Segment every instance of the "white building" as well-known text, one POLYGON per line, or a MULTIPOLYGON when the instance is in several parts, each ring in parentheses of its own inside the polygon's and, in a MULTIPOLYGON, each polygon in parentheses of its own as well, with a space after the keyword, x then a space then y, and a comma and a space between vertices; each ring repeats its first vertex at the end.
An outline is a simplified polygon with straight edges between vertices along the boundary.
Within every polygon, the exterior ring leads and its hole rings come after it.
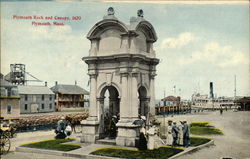
POLYGON ((30 113, 37 113, 50 112, 54 112, 55 110, 54 97, 54 93, 46 86, 31 86, 33 85, 28 86, 24 85, 24 86, 19 85, 18 87, 18 91, 21 99, 20 102, 20 112, 21 114, 30 113))

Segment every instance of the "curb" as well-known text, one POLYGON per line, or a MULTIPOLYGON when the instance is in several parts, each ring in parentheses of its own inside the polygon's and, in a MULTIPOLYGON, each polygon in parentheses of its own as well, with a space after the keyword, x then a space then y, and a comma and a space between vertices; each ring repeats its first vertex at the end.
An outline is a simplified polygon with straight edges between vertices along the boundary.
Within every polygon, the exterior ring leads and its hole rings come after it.
POLYGON ((192 153, 201 149, 205 147, 208 147, 214 145, 214 140, 212 140, 210 141, 209 142, 202 145, 200 145, 196 147, 190 148, 192 149, 185 151, 184 149, 184 151, 173 156, 167 159, 175 159, 179 157, 187 154, 192 153))
MULTIPOLYGON (((16 151, 18 152, 35 153, 44 154, 60 156, 70 157, 86 159, 119 159, 118 157, 114 157, 100 156, 88 154, 87 155, 81 154, 77 154, 70 152, 65 152, 53 150, 38 149, 34 148, 22 147, 16 147, 16 151)), ((167 159, 175 159, 186 154, 192 153, 201 149, 209 146, 214 145, 214 140, 212 140, 207 143, 190 149, 186 151, 181 152, 167 159)))
POLYGON ((16 151, 18 152, 33 153, 45 154, 52 155, 68 157, 80 158, 85 159, 114 159, 114 157, 100 156, 88 154, 89 155, 77 154, 69 152, 65 152, 53 150, 38 149, 34 148, 22 147, 16 147, 16 151))

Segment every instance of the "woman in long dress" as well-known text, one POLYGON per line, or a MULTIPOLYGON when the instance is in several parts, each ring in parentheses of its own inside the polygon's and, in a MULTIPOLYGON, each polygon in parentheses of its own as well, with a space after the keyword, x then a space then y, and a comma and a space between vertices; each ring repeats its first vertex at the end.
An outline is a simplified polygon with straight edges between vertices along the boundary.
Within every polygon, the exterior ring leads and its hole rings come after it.
POLYGON ((167 132, 167 142, 166 140, 167 145, 172 145, 173 141, 172 130, 172 121, 168 121, 167 132))
POLYGON ((148 131, 148 144, 147 145, 148 149, 152 150, 153 149, 155 148, 155 138, 154 140, 155 136, 155 127, 153 126, 151 126, 148 131))
POLYGON ((179 130, 178 137, 178 142, 177 140, 178 145, 183 145, 183 126, 182 121, 180 121, 180 125, 178 125, 179 130))

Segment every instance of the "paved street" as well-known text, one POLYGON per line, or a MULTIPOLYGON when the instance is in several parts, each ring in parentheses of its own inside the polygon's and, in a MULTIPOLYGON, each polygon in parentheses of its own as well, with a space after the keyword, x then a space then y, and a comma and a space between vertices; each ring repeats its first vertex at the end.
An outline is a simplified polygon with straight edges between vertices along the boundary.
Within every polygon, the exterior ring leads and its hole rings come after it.
MULTIPOLYGON (((181 157, 178 159, 219 159, 223 157, 231 157, 235 159, 243 159, 250 158, 250 153, 249 149, 250 141, 250 127, 249 123, 250 119, 250 112, 240 112, 224 111, 222 116, 218 111, 214 112, 205 112, 198 114, 180 115, 172 117, 167 117, 175 120, 186 119, 189 123, 195 121, 199 122, 203 122, 207 121, 224 131, 224 136, 212 136, 215 141, 215 145, 181 157)), ((4 159, 43 159, 48 158, 59 159, 72 159, 69 157, 56 156, 41 154, 37 154, 18 152, 14 152, 15 147, 23 143, 31 142, 32 141, 53 138, 54 134, 53 130, 49 131, 44 131, 23 133, 19 133, 16 138, 11 139, 12 143, 11 152, 5 155, 1 156, 4 159)), ((72 136, 78 136, 81 134, 79 133, 75 134, 72 136)))
POLYGON ((203 149, 191 154, 185 155, 179 158, 180 159, 219 159, 223 157, 230 157, 236 159, 243 159, 250 158, 250 153, 249 149, 250 143, 250 127, 249 123, 250 119, 250 112, 240 112, 224 111, 222 115, 219 114, 219 111, 214 112, 205 112, 200 114, 186 115, 182 115, 171 117, 175 120, 185 119, 189 122, 208 122, 214 125, 219 128, 224 132, 224 136, 211 136, 215 141, 215 145, 208 148, 203 149))

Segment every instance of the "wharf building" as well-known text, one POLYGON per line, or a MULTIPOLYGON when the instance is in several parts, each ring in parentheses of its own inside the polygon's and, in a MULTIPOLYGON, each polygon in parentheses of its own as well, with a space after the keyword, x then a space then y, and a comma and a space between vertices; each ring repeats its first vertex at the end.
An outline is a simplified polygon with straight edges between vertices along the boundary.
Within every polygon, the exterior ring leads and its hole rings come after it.
POLYGON ((172 96, 167 96, 156 103, 156 105, 155 109, 156 115, 163 115, 180 114, 187 113, 191 111, 191 103, 187 101, 181 101, 181 97, 177 96, 178 97, 172 96))

